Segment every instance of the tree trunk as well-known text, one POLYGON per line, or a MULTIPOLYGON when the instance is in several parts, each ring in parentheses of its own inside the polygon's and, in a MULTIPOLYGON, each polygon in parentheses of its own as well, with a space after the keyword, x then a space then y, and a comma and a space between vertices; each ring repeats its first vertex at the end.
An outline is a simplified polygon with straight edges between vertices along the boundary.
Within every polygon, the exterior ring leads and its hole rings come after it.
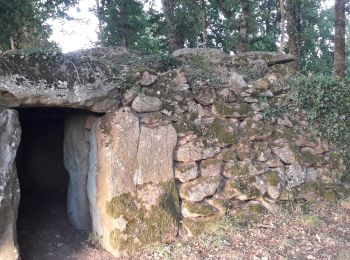
POLYGON ((13 37, 10 37, 10 42, 11 50, 15 50, 16 49, 16 45, 13 37))
POLYGON ((102 33, 102 19, 101 14, 102 16, 101 11, 100 0, 96 0, 96 9, 98 21, 98 39, 100 44, 102 45, 103 38, 102 33))
POLYGON ((242 10, 242 12, 240 16, 240 37, 239 46, 238 48, 239 52, 243 52, 247 51, 248 35, 248 21, 250 13, 249 12, 249 0, 241 0, 242 10))
POLYGON ((300 15, 299 11, 300 3, 298 0, 288 0, 287 3, 287 11, 288 29, 289 43, 288 41, 289 49, 289 53, 295 56, 296 57, 296 61, 294 67, 298 72, 300 68, 300 58, 301 54, 300 49, 300 33, 301 29, 300 22, 300 15))
POLYGON ((177 40, 176 25, 173 19, 174 7, 175 4, 173 0, 161 0, 163 13, 167 24, 168 26, 168 38, 171 52, 172 51, 174 51, 180 48, 182 48, 180 41, 182 40, 178 39, 177 40))
POLYGON ((120 10, 120 18, 122 22, 121 35, 122 37, 123 47, 128 48, 129 46, 129 29, 128 22, 129 16, 127 8, 127 3, 123 3, 120 10))
POLYGON ((203 44, 203 48, 207 48, 208 38, 207 28, 206 5, 205 0, 200 0, 201 16, 201 24, 202 30, 203 44))
POLYGON ((284 0, 280 0, 280 4, 281 20, 281 31, 280 46, 279 50, 280 52, 284 52, 285 36, 285 15, 284 0))
POLYGON ((339 78, 341 79, 345 77, 345 19, 345 5, 347 1, 348 0, 335 0, 335 41, 334 62, 333 75, 335 78, 339 78))

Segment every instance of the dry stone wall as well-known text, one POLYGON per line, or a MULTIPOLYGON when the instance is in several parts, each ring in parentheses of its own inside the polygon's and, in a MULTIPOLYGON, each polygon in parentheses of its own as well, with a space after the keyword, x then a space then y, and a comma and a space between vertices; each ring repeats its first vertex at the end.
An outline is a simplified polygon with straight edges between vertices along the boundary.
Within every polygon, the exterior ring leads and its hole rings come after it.
MULTIPOLYGON (((342 160, 329 143, 313 134, 309 126, 304 111, 298 110, 289 94, 292 87, 288 80, 294 75, 290 65, 294 60, 293 56, 278 53, 254 52, 231 56, 217 50, 198 50, 188 49, 175 52, 176 64, 165 66, 153 65, 147 57, 134 58, 138 55, 118 48, 113 55, 113 49, 99 49, 69 55, 66 59, 82 65, 66 79, 60 74, 51 72, 51 79, 70 82, 70 88, 55 89, 50 93, 39 86, 34 95, 29 85, 38 80, 47 86, 49 77, 44 83, 28 72, 23 85, 16 75, 2 75, 7 81, 17 77, 14 91, 5 83, 0 84, 0 104, 78 107, 106 113, 105 117, 70 120, 66 128, 66 165, 71 174, 71 185, 75 184, 82 196, 70 195, 70 210, 76 218, 81 213, 72 206, 82 203, 86 210, 85 181, 93 231, 104 248, 116 255, 134 250, 149 243, 173 241, 176 237, 198 235, 205 229, 206 225, 216 221, 223 215, 232 214, 238 217, 251 210, 260 211, 276 211, 283 200, 303 199, 312 202, 323 200, 333 201, 342 191, 340 179, 345 170, 342 160), (85 98, 75 100, 77 93, 84 94, 85 84, 92 98, 87 102, 85 98), (88 130, 89 154, 87 156, 82 134, 88 130), (89 72, 87 63, 93 63, 100 60, 104 61, 89 72), (54 97, 60 91, 64 91, 61 101, 54 97), (108 91, 101 96, 98 91, 106 87, 108 91), (97 98, 93 98, 93 89, 97 90, 97 98), (79 163, 88 159, 88 165, 79 163), (125 63, 125 57, 133 61, 125 63), (147 65, 139 61, 148 60, 147 65), (112 66, 110 70, 102 65, 112 66), (113 69, 116 75, 109 75, 113 69)), ((60 61, 58 68, 63 71, 68 62, 60 61)))

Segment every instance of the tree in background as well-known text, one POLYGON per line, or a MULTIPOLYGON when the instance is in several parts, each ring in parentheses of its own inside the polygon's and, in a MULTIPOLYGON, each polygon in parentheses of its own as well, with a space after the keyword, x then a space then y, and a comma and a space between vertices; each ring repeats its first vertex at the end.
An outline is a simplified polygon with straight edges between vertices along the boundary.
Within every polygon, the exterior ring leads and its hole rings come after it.
MULTIPOLYGON (((158 11, 151 7, 155 0, 95 0, 95 13, 99 21, 99 46, 122 46, 148 53, 164 53, 185 47, 199 47, 218 48, 228 53, 259 50, 274 51, 285 51, 295 55, 298 59, 295 67, 303 72, 316 73, 344 75, 344 62, 346 63, 344 48, 350 48, 344 44, 345 24, 345 18, 344 9, 348 0, 337 0, 337 20, 333 7, 321 8, 325 0, 209 0, 161 0, 162 10, 158 11), (334 68, 328 65, 334 62, 334 68)), ((0 0, 0 50, 6 50, 11 48, 45 47, 54 46, 49 40, 51 29, 47 22, 49 18, 62 17, 70 18, 66 15, 66 9, 80 1, 78 0, 0 0)))
POLYGON ((300 0, 289 0, 286 5, 288 25, 288 39, 289 53, 293 55, 297 58, 295 64, 295 69, 298 70, 300 69, 300 61, 301 57, 300 47, 301 43, 300 38, 301 32, 300 11, 301 4, 300 0))
POLYGON ((334 50, 334 62, 333 75, 335 78, 339 78, 341 79, 345 77, 345 31, 346 33, 345 26, 346 21, 345 14, 345 5, 347 1, 348 0, 335 0, 335 25, 334 50))
POLYGON ((248 46, 248 34, 249 26, 250 6, 250 1, 248 0, 241 0, 241 6, 242 8, 240 16, 240 37, 239 46, 238 48, 239 52, 243 52, 247 51, 248 46))
POLYGON ((127 48, 132 48, 139 43, 141 39, 141 35, 145 30, 145 23, 146 19, 142 4, 140 2, 132 0, 100 0, 98 11, 98 16, 100 23, 100 39, 103 46, 123 46, 127 48))
POLYGON ((208 40, 207 24, 207 20, 206 9, 207 9, 205 0, 199 0, 200 2, 200 7, 201 21, 202 39, 203 44, 203 48, 207 48, 208 40))
POLYGON ((284 52, 285 36, 285 5, 284 0, 280 0, 280 5, 281 21, 281 31, 280 42, 280 46, 279 50, 280 52, 284 52))
POLYGON ((162 0, 162 9, 165 19, 167 27, 167 34, 170 52, 180 48, 187 47, 196 47, 200 44, 202 45, 205 39, 208 36, 204 35, 207 31, 202 28, 207 26, 204 22, 206 19, 206 11, 202 8, 206 6, 206 1, 196 0, 162 0))
POLYGON ((41 48, 39 47, 47 48, 52 46, 55 44, 48 40, 51 33, 51 28, 46 23, 50 18, 63 17, 67 17, 66 11, 71 6, 72 6, 78 2, 78 0, 45 0, 47 1, 39 0, 14 0, 10 1, 6 0, 0 0, 0 49, 4 50, 20 48, 41 48))

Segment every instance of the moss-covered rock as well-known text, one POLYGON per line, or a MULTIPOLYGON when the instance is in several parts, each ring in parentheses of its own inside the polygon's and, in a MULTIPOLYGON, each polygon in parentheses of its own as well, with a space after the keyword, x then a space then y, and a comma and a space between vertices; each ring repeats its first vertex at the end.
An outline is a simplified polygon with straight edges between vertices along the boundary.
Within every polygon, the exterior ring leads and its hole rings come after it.
POLYGON ((268 184, 272 186, 276 186, 281 183, 282 180, 281 179, 279 176, 279 175, 278 171, 271 170, 267 171, 264 175, 265 179, 268 184))
POLYGON ((258 197, 262 195, 261 191, 258 189, 257 184, 257 180, 256 176, 248 176, 250 177, 240 178, 236 179, 231 182, 232 187, 237 190, 240 194, 240 195, 236 197, 240 200, 247 200, 258 197))
POLYGON ((248 204, 242 207, 236 211, 233 215, 237 220, 239 225, 246 225, 252 223, 258 223, 261 219, 262 218, 264 213, 266 213, 266 209, 264 207, 257 203, 248 203, 248 204))
POLYGON ((325 162, 319 155, 315 154, 315 153, 312 148, 305 147, 307 148, 297 149, 296 150, 296 157, 299 163, 306 166, 310 167, 312 166, 319 165, 325 162))
POLYGON ((250 165, 249 163, 245 161, 241 162, 236 162, 233 161, 226 163, 224 167, 223 174, 226 178, 233 178, 242 177, 246 177, 250 175, 250 165))
POLYGON ((237 161, 237 154, 236 150, 232 147, 228 148, 226 148, 221 151, 220 158, 222 158, 222 160, 227 162, 230 161, 237 161))
POLYGON ((189 162, 187 163, 177 163, 175 166, 175 177, 179 180, 184 183, 185 182, 191 181, 199 176, 199 170, 196 162, 189 162))
POLYGON ((265 123, 262 121, 254 121, 250 119, 246 119, 241 125, 241 129, 240 131, 242 136, 252 141, 264 141, 269 140, 274 131, 272 125, 265 123))
POLYGON ((231 118, 245 118, 250 116, 253 114, 253 110, 251 106, 249 104, 245 103, 232 103, 234 104, 225 103, 221 101, 218 101, 214 103, 213 108, 213 112, 217 115, 224 117, 231 118))
POLYGON ((218 141, 226 145, 228 145, 236 143, 238 138, 238 133, 237 128, 235 128, 234 124, 230 124, 227 120, 222 118, 216 117, 213 121, 209 127, 208 131, 210 136, 213 138, 218 139, 218 141))
POLYGON ((216 158, 209 158, 211 159, 202 160, 200 164, 200 172, 201 176, 206 177, 218 177, 221 175, 222 167, 222 162, 220 159, 216 158))
POLYGON ((161 186, 163 191, 155 205, 148 206, 143 204, 130 194, 122 194, 112 199, 107 205, 107 213, 118 223, 119 219, 123 218, 126 222, 124 226, 111 231, 110 236, 110 243, 114 249, 120 252, 129 251, 127 252, 133 251, 142 246, 156 242, 165 242, 173 240, 177 236, 178 224, 181 216, 179 202, 179 197, 175 183, 171 182, 161 184, 161 186))
POLYGON ((205 233, 209 233, 214 230, 217 226, 220 220, 220 217, 213 217, 211 218, 201 218, 189 219, 191 218, 184 219, 183 224, 187 231, 193 236, 197 236, 205 233))
POLYGON ((255 157, 258 161, 263 162, 264 162, 270 159, 272 154, 271 151, 270 147, 269 147, 268 143, 264 142, 259 142, 255 144, 254 149, 255 157))
POLYGON ((183 201, 182 206, 182 213, 183 217, 187 218, 190 217, 200 217, 214 215, 217 211, 215 208, 208 204, 203 202, 198 203, 194 203, 187 201, 183 201))

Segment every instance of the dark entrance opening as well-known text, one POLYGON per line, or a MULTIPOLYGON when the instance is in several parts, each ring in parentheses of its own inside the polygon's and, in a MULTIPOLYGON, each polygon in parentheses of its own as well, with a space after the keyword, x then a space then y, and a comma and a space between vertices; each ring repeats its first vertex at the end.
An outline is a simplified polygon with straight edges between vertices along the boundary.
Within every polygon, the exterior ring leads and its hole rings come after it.
POLYGON ((22 137, 17 156, 17 169, 21 192, 21 197, 18 216, 17 227, 18 241, 22 259, 27 260, 36 259, 66 259, 71 254, 78 251, 86 239, 86 234, 74 228, 67 215, 67 194, 69 175, 64 166, 63 158, 64 126, 66 117, 78 111, 67 109, 39 108, 18 109, 22 132, 22 137))

